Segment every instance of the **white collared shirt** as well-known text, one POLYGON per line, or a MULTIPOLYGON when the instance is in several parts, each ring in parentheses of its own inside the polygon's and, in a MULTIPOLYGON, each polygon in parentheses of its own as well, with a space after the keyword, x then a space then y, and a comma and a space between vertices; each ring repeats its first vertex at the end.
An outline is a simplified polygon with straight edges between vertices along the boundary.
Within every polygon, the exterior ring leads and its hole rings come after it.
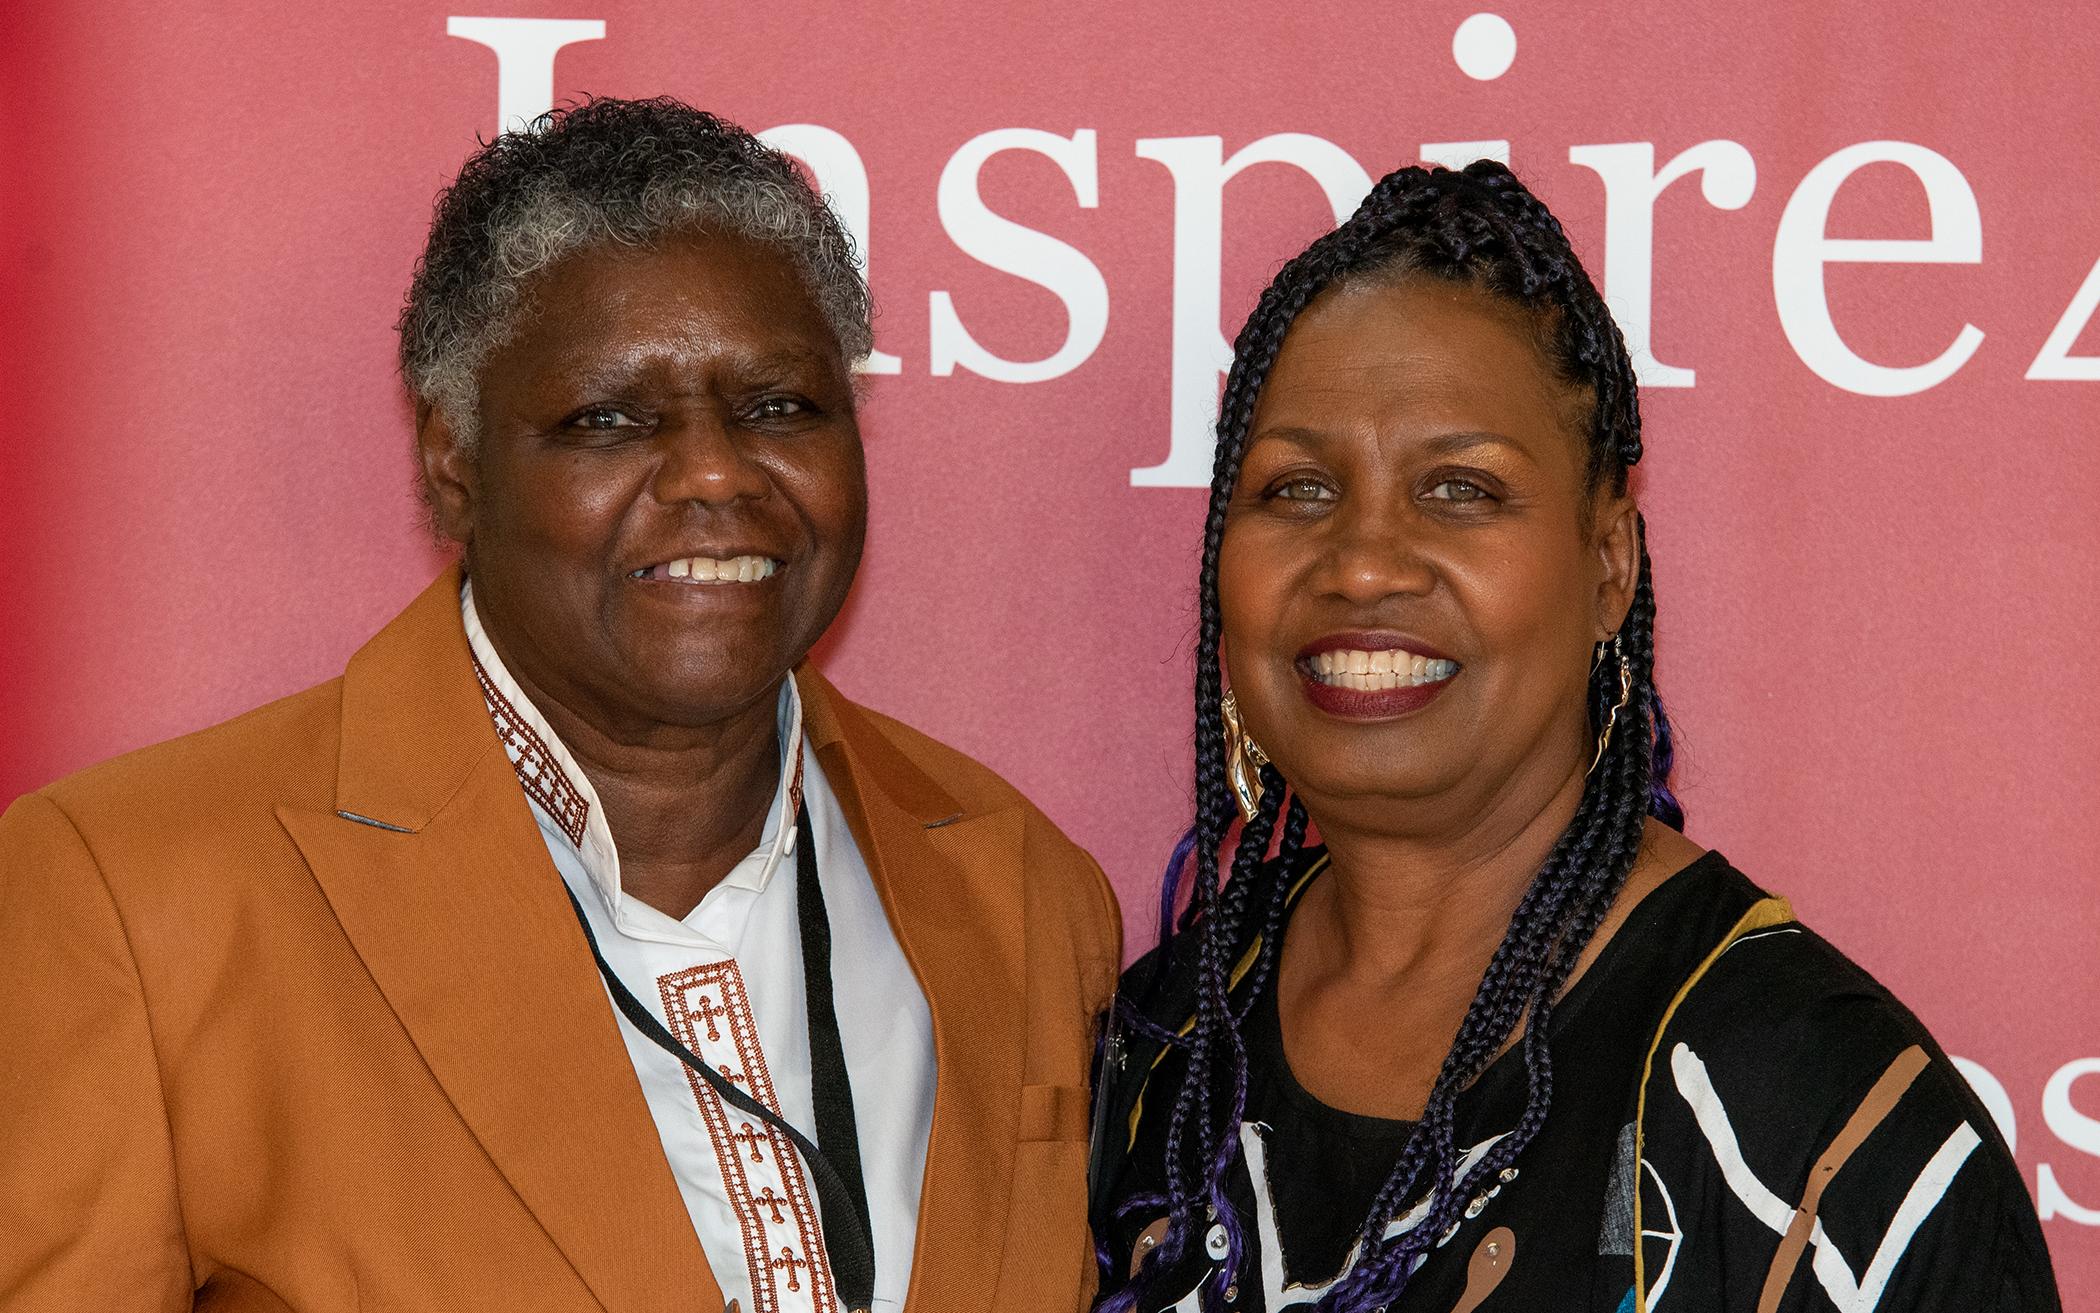
MULTIPOLYGON (((681 921, 623 893, 617 849, 591 782, 507 670, 481 626, 470 584, 462 590, 463 619, 491 715, 520 778, 554 864, 583 907, 604 958, 628 988, 686 1046, 811 1139, 816 1140, 803 960, 797 907, 795 785, 808 815, 832 936, 836 1009, 850 1081, 876 1257, 875 1308, 900 1310, 907 1293, 935 1088, 931 1022, 925 998, 902 953, 839 804, 802 734, 800 696, 790 676, 779 699, 780 779, 759 844, 681 921)), ((749 1313, 834 1313, 840 1306, 824 1249, 814 1186, 790 1140, 729 1106, 676 1059, 622 1020, 621 1032, 691 1220, 724 1296, 749 1313)))

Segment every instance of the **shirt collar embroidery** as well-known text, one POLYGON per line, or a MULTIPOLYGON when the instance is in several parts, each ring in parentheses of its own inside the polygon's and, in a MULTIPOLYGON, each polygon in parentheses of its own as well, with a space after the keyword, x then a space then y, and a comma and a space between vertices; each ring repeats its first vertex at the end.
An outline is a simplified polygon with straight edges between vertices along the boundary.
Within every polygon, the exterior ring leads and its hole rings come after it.
POLYGON ((580 788, 532 723, 538 717, 521 712, 497 685, 478 651, 474 661, 475 673, 499 737, 525 791, 580 850, 584 841, 587 821, 594 807, 582 789, 589 787, 587 779, 580 788))
MULTIPOLYGON (((510 674, 480 622, 470 581, 461 588, 462 617, 478 682, 497 734, 526 794, 572 848, 615 919, 620 920, 623 904, 617 851, 592 784, 559 737, 510 674)), ((724 879, 723 885, 762 893, 783 861, 794 852, 803 795, 802 705, 793 675, 784 682, 778 715, 782 748, 781 781, 768 813, 767 830, 756 850, 724 879)))

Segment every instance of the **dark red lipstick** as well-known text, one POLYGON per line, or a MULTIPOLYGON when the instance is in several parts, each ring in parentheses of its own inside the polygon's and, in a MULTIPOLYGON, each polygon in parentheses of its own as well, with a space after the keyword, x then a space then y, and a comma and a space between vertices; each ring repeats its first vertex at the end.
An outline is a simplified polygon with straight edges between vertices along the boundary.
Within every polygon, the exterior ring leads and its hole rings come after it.
POLYGON ((1306 696, 1320 710, 1339 717, 1369 720, 1393 718, 1410 713, 1428 705, 1448 687, 1458 672, 1430 683, 1401 685, 1388 689, 1359 689, 1323 682, 1315 670, 1314 659, 1331 651, 1402 652, 1432 660, 1456 662, 1436 648, 1411 636, 1388 631, 1364 631, 1332 633, 1308 643, 1294 661, 1306 696))

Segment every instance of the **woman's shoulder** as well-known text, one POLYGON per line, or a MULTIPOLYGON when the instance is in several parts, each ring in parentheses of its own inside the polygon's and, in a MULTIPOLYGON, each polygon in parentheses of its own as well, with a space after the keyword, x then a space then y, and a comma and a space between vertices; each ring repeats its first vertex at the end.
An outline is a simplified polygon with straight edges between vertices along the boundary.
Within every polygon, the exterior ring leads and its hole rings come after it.
POLYGON ((1812 928, 1792 916, 1790 907, 1764 916, 1746 916, 1683 983, 1660 1039, 1728 1053, 1773 1075, 1824 1073, 1828 1083, 1842 1083, 1843 1076, 1882 1068, 1898 1054, 1914 1046, 1945 1061, 1927 1027, 1873 975, 1812 928))
POLYGON ((1982 1111, 1961 1076, 1920 1019, 1866 969, 1715 855, 1704 861, 1723 913, 1743 912, 1680 983, 1654 1039, 1651 1075, 1682 1086, 1704 1072, 1708 1085, 1732 1087, 1750 1115, 1802 1125, 1836 1105, 1855 1100, 1893 1069, 1907 1070, 1906 1098, 1931 1101, 1960 1116, 1982 1111))
POLYGON ((1673 1257, 1672 1296, 1660 1308, 1721 1307, 1726 1272, 1796 1262, 1787 1291, 1821 1291, 1841 1307, 1885 1296, 1893 1308, 2054 1308, 2048 1260, 2025 1185, 1988 1112, 1924 1024, 1870 973, 1716 856, 1706 860, 1697 902, 1731 924, 1675 983, 1650 1041, 1636 1106, 1647 1234, 1664 1236, 1673 1257), (1810 1218, 1806 1250, 1773 1245, 1810 1218))
POLYGON ((855 764, 875 776, 902 801, 921 807, 952 808, 957 815, 935 814, 924 817, 934 827, 963 818, 1017 807, 1059 841, 1066 837, 1024 794, 986 764, 905 722, 845 696, 810 665, 797 669, 796 681, 803 700, 806 730, 819 748, 834 738, 844 740, 853 751, 855 764))
MULTIPOLYGON (((1186 1030, 1194 1018, 1205 937, 1200 916, 1190 916, 1167 935, 1133 962, 1119 979, 1098 1073, 1097 1136, 1090 1167, 1091 1193, 1097 1204, 1108 1202, 1110 1184, 1119 1178, 1138 1137, 1141 1110, 1173 1107, 1171 1094, 1163 1094, 1154 1074, 1162 1070, 1168 1083, 1180 1079, 1168 1060, 1177 1042, 1169 1038, 1186 1030)), ((1285 861, 1275 858, 1257 868, 1250 882, 1249 895, 1274 890, 1279 879, 1299 890, 1324 861, 1325 850, 1314 846, 1285 861)), ((1255 956, 1264 917, 1249 914, 1228 950, 1226 968, 1236 986, 1255 956)), ((1188 877, 1185 871, 1177 903, 1188 899, 1188 877)), ((1249 896, 1249 906, 1267 906, 1260 898, 1249 896)))
POLYGON ((17 930, 70 944, 101 929, 91 917, 111 916, 129 941, 165 947, 177 971, 188 961, 209 960, 196 945, 220 943, 228 926, 253 924, 254 908, 280 898, 311 906, 319 891, 304 873, 279 812, 331 808, 337 761, 339 680, 203 730, 114 758, 17 799, 0 817, 0 900, 8 903, 17 930))
MULTIPOLYGON (((1124 1005, 1160 1026, 1174 1027, 1192 1013, 1203 936, 1201 915, 1182 914, 1187 919, 1136 959, 1123 973, 1118 989, 1124 1005)), ((1286 894, 1293 896, 1326 864, 1325 847, 1311 846, 1286 861, 1275 857, 1262 864, 1253 875, 1248 903, 1251 908, 1265 907, 1264 895, 1275 890, 1278 880, 1287 883, 1286 894)), ((1260 943, 1263 917, 1251 913, 1243 920, 1228 951, 1228 970, 1235 986, 1260 943)), ((1178 902, 1186 903, 1188 886, 1185 873, 1178 902)))
POLYGON ((35 794, 65 816, 75 829, 98 844, 118 844, 129 835, 149 836, 159 845, 186 836, 207 844, 230 827, 275 831, 274 807, 281 804, 321 806, 330 798, 337 764, 342 680, 336 679, 254 709, 225 722, 115 757, 48 785, 35 794))
POLYGON ((1653 995, 1661 1011, 1652 1015, 1670 1036, 1772 1055, 1776 1059, 1810 1050, 1843 1050, 1930 1039, 1922 1024, 1872 975, 1796 916, 1790 903, 1752 881, 1719 851, 1704 851, 1654 887, 1634 906, 1607 954, 1621 970, 1638 965, 1637 991, 1653 995))
MULTIPOLYGON (((1719 943, 1680 989, 1652 1041, 1640 1099, 1642 1153, 1660 1188, 1681 1192, 1695 1178, 1715 1183, 1692 1194, 1734 1199, 1729 1213, 1769 1241, 1806 1207, 1841 1254, 1854 1255, 1851 1281, 1888 1280, 1890 1263, 1916 1235, 1931 1258, 1908 1263, 1898 1284, 1913 1285, 1920 1271, 1952 1262, 1972 1265, 1962 1287, 1978 1293, 1971 1278, 1988 1268, 1996 1280, 2048 1284, 2048 1263, 2024 1183, 1987 1110, 1923 1022, 1864 968, 1798 919, 1766 915, 1719 943)), ((1841 1265, 1826 1257, 1816 1275, 1828 1286, 1841 1265)))
POLYGON ((1121 957, 1122 920, 1115 896, 1098 862, 1012 784, 976 759, 897 719, 845 697, 808 665, 795 672, 803 702, 805 731, 821 753, 829 741, 843 741, 860 792, 872 784, 944 841, 960 840, 950 852, 975 851, 998 886, 1036 921, 1057 931, 1031 940, 1052 951, 1065 944, 1082 959, 1086 1010, 1093 1013, 1108 1005, 1121 957), (950 827, 996 815, 1012 823, 1020 844, 1017 863, 1006 856, 1015 850, 997 845, 971 847, 970 830, 950 827))

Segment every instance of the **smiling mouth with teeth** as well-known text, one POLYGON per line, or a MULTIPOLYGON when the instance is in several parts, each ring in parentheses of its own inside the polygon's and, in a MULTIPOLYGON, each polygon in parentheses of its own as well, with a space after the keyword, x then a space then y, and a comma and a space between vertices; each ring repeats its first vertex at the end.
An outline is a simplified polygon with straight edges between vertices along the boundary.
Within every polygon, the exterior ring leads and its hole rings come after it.
POLYGON ((677 559, 633 572, 630 577, 640 580, 678 583, 692 585, 714 585, 758 582, 774 575, 782 564, 773 558, 755 555, 743 555, 730 558, 694 557, 677 559))
POLYGON ((1321 652, 1301 661, 1300 666, 1315 682, 1332 687, 1364 691, 1386 690, 1439 683, 1455 675, 1460 667, 1454 661, 1430 658, 1398 649, 1377 651, 1338 649, 1321 652))

